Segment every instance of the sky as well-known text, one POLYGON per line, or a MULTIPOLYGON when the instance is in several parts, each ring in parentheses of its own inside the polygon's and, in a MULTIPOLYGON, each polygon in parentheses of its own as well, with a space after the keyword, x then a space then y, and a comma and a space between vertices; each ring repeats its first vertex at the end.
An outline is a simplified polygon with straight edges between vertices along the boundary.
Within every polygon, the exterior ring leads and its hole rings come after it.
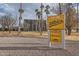
MULTIPOLYGON (((40 11, 40 3, 24 3, 22 4, 24 12, 23 15, 23 19, 36 19, 36 16, 35 9, 39 9, 40 11)), ((13 18, 14 17, 18 16, 19 18, 19 12, 18 12, 20 5, 19 3, 8 3, 10 4, 7 3, 5 4, 0 4, 0 16, 5 15, 3 14, 8 13, 12 14, 13 18)), ((49 4, 44 3, 44 6, 49 5, 52 7, 53 5, 56 6, 58 4, 51 4, 53 3, 49 4)), ((45 17, 45 12, 44 14, 44 19, 45 17)))
MULTIPOLYGON (((8 14, 14 18, 18 20, 19 16, 19 12, 18 11, 20 7, 20 3, 0 3, 0 17, 5 15, 8 14), (17 17, 16 18, 16 16, 17 16, 17 17)), ((36 16, 35 9, 39 9, 40 11, 40 5, 42 4, 38 3, 24 3, 22 4, 24 12, 22 15, 22 18, 25 19, 36 19, 36 16)), ((52 8, 53 7, 55 7, 59 5, 55 3, 48 3, 50 4, 43 3, 44 6, 48 5, 52 8)), ((46 19, 46 15, 44 11, 43 16, 43 18, 46 19)), ((50 13, 50 15, 54 15, 54 13, 50 13)), ((76 6, 76 4, 73 5, 76 6)), ((76 8, 76 7, 75 6, 75 8, 76 8)), ((23 21, 22 20, 22 22, 23 22, 23 21)))
MULTIPOLYGON (((11 16, 16 19, 16 25, 18 25, 19 24, 19 21, 18 20, 19 20, 19 13, 18 11, 20 7, 20 3, 0 3, 0 17, 3 16, 7 14, 11 16)), ((30 19, 38 19, 36 17, 35 9, 39 9, 40 10, 40 5, 41 5, 41 3, 24 3, 22 4, 22 8, 24 10, 24 13, 22 14, 22 20, 21 23, 23 23, 24 19, 29 19, 30 20, 30 19)), ((54 4, 50 3, 49 4, 43 3, 44 6, 46 6, 46 5, 50 5, 50 7, 53 7, 54 6, 54 7, 58 5, 54 3, 54 4)), ((43 19, 46 19, 46 15, 45 12, 43 12, 43 19)), ((43 10, 44 11, 44 10, 43 10)))

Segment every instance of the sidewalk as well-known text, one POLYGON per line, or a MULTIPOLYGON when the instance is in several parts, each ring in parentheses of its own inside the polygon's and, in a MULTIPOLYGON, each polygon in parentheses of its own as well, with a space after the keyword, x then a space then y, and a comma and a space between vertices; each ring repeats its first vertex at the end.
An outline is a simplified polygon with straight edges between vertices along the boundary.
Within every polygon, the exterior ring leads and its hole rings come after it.
MULTIPOLYGON (((30 32, 26 33, 28 32, 24 33, 26 32, 23 33, 22 31, 21 35, 24 34, 22 37, 19 37, 15 36, 11 37, 6 34, 8 37, 0 37, 0 55, 6 56, 4 55, 9 56, 79 56, 79 35, 78 37, 79 33, 72 33, 71 36, 65 35, 65 49, 60 49, 50 48, 48 47, 48 43, 47 34, 44 33, 42 37, 44 38, 40 38, 39 33, 30 32)), ((10 33, 9 35, 11 35, 10 33)))
POLYGON ((65 40, 66 44, 65 42, 65 49, 50 48, 48 46, 48 39, 42 39, 38 38, 37 40, 37 38, 33 38, 19 37, 0 37, 0 57, 1 55, 6 56, 72 56, 79 55, 79 41, 77 41, 65 40))

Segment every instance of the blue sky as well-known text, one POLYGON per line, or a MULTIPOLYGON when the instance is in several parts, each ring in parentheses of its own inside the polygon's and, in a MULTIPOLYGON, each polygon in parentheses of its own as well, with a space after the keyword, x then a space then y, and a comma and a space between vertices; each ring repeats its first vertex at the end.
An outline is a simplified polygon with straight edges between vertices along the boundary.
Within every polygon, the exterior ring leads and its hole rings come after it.
MULTIPOLYGON (((19 12, 18 11, 19 7, 19 3, 11 3, 7 4, 0 4, 0 14, 1 16, 7 13, 11 13, 13 17, 16 17, 16 15, 19 16, 19 12)), ((35 11, 34 10, 40 5, 38 4, 33 4, 29 3, 31 4, 23 4, 24 13, 23 14, 23 18, 36 18, 34 17, 35 15, 35 11)))
MULTIPOLYGON (((24 11, 23 15, 23 19, 36 19, 35 9, 40 9, 40 3, 26 3, 22 4, 23 6, 24 11)), ((0 4, 0 16, 5 15, 3 14, 9 13, 14 17, 16 17, 16 14, 19 18, 19 12, 18 11, 19 7, 19 3, 8 3, 10 4, 7 3, 5 4, 0 4)), ((53 5, 57 5, 55 4, 48 4, 52 7, 53 5)), ((44 12, 44 19, 46 17, 44 12)), ((46 4, 44 3, 44 5, 48 5, 46 4)))
MULTIPOLYGON (((4 15, 6 13, 10 13, 15 17, 17 15, 19 15, 18 11, 19 7, 19 3, 11 3, 7 4, 9 3, 3 4, 4 3, 0 4, 0 15, 4 15)), ((29 18, 27 19, 31 18, 35 18, 33 19, 37 18, 35 16, 35 9, 39 9, 40 7, 40 3, 24 3, 23 5, 24 13, 23 14, 23 18, 29 18)), ((57 4, 52 3, 48 4, 52 7, 54 6, 54 8, 57 4)), ((47 4, 43 3, 45 4, 43 5, 49 5, 47 4)), ((75 5, 76 5, 76 4, 75 3, 75 5)))
MULTIPOLYGON (((8 13, 10 15, 15 18, 16 18, 16 15, 18 20, 19 15, 18 8, 19 10, 20 4, 18 3, 7 3, 3 4, 5 3, 0 3, 0 16, 2 16, 8 13)), ((23 19, 36 19, 36 16, 35 9, 39 9, 40 11, 40 3, 24 3, 22 4, 23 6, 24 11, 23 15, 23 19)), ((54 7, 58 6, 58 5, 54 3, 50 3, 48 4, 44 3, 44 6, 49 5, 51 6, 49 7, 54 7)), ((46 19, 46 15, 47 14, 43 13, 43 18, 46 19)), ((55 13, 50 13, 53 15, 55 13)), ((76 6, 76 4, 73 5, 76 6)))

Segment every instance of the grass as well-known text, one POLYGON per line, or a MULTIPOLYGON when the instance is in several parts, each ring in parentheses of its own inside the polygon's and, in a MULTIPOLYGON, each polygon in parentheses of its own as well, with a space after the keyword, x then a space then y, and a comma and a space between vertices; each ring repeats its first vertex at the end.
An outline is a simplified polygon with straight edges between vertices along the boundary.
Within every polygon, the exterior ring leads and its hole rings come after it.
MULTIPOLYGON (((31 32, 33 31, 27 32, 23 31, 20 33, 19 33, 16 31, 11 31, 11 33, 7 32, 9 31, 2 32, 4 31, 0 31, 0 37, 4 37, 11 36, 9 37, 13 36, 17 36, 26 37, 41 37, 39 32, 31 32)), ((48 34, 47 33, 47 32, 43 32, 42 36, 46 36, 46 38, 48 34)))
MULTIPOLYGON (((16 31, 11 31, 11 33, 10 33, 7 31, 8 32, 4 31, 6 32, 0 31, 0 37, 18 37, 16 36, 25 37, 35 37, 40 38, 40 37, 44 38, 48 38, 48 36, 47 32, 43 32, 42 36, 41 37, 39 32, 29 31, 27 32, 23 31, 20 33, 19 33, 16 31)), ((65 40, 68 40, 79 41, 79 33, 75 32, 72 32, 70 36, 69 36, 65 34, 65 40)))

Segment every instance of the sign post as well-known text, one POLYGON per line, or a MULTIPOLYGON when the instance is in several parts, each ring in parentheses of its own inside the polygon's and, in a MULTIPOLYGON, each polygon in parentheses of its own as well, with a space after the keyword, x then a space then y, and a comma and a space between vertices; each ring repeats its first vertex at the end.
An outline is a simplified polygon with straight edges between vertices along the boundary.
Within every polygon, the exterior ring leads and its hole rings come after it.
POLYGON ((48 32, 49 30, 48 37, 48 43, 50 47, 57 48, 64 48, 64 43, 65 45, 64 40, 65 42, 64 37, 64 14, 59 14, 61 15, 49 16, 48 17, 48 32))

